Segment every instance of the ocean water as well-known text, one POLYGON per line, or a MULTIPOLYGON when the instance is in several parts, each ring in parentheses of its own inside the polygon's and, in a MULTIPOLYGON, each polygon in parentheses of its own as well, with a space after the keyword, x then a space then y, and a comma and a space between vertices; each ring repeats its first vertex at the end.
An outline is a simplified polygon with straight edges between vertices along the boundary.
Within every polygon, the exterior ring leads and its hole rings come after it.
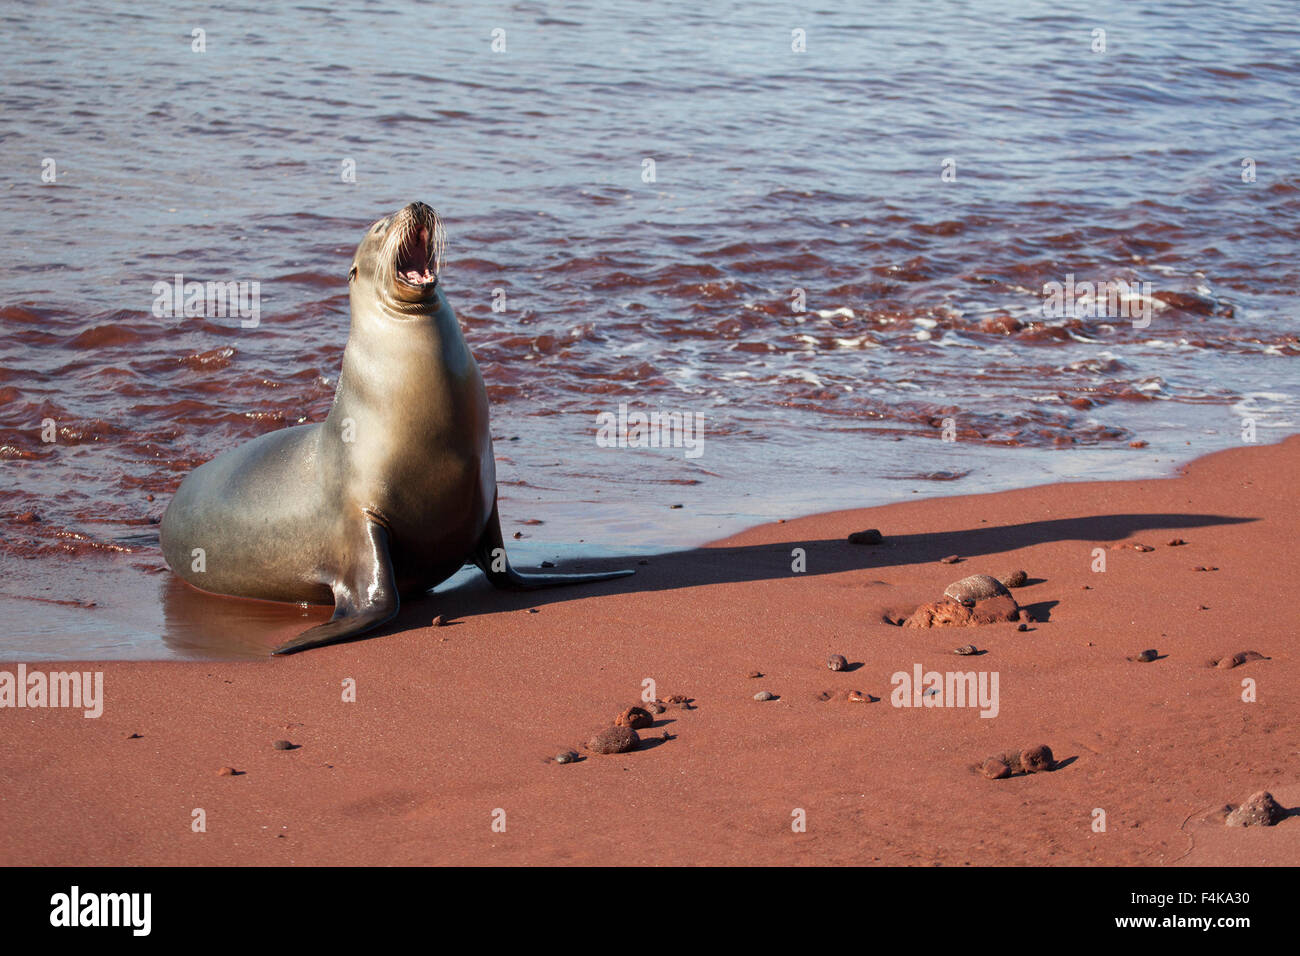
POLYGON ((200 462, 269 430, 324 418, 348 333, 347 268, 366 224, 418 198, 437 208, 450 234, 441 279, 489 385, 505 533, 521 563, 574 554, 640 554, 696 545, 757 522, 914 496, 973 493, 1056 480, 1164 475, 1205 452, 1291 433, 1300 417, 1297 241, 1300 237, 1300 36, 1293 3, 968 2, 639 4, 607 3, 426 4, 12 5, 0 14, 0 211, 5 239, 0 293, 0 659, 262 654, 266 630, 309 612, 239 602, 228 647, 196 637, 194 599, 163 565, 156 525, 179 481, 200 462), (155 285, 185 281, 258 283, 257 325, 236 315, 158 316, 155 285), (702 422, 698 447, 604 447, 598 425, 621 408, 702 422))

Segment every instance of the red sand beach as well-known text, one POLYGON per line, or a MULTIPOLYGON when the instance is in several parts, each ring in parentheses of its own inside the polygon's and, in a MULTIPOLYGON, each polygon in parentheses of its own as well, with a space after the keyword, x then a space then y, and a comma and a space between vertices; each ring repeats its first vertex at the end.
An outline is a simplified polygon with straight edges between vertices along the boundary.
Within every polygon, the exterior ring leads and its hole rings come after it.
POLYGON ((1300 806, 1296 632, 1299 436, 1275 446, 1237 448, 1198 460, 1173 479, 1057 485, 832 513, 755 528, 708 547, 649 559, 632 579, 525 596, 472 587, 405 607, 396 627, 377 638, 280 659, 236 663, 132 662, 80 666, 104 672, 105 712, 96 720, 66 709, 0 709, 7 754, 0 771, 0 862, 7 864, 1026 864, 1187 865, 1300 864, 1300 814, 1269 827, 1226 828, 1221 809, 1266 789, 1287 809, 1300 806), (1034 623, 919 629, 890 625, 964 576, 1027 570, 1030 583, 1011 592, 1034 623), (998 716, 984 719, 977 708, 893 707, 891 674, 924 670, 998 673, 998 716), (552 762, 641 698, 646 679, 661 700, 685 694, 687 706, 668 705, 635 752, 552 762), (989 755, 1043 743, 1059 762, 1053 771, 989 781, 971 769, 989 755), (1206 663, 1250 649, 1266 656, 1229 669, 1206 663), (849 533, 878 527, 883 545, 849 545, 849 533), (805 549, 807 571, 792 573, 793 549, 805 549), (838 652, 850 668, 833 673, 825 661, 838 652), (1151 647, 1160 657, 1146 664, 1128 659, 1151 647), (1095 548, 1104 548, 1106 571, 1094 572, 1095 548), (343 700, 346 680, 355 680, 355 703, 343 700), (985 653, 955 656, 968 643, 985 653), (191 828, 199 808, 207 831, 191 828))

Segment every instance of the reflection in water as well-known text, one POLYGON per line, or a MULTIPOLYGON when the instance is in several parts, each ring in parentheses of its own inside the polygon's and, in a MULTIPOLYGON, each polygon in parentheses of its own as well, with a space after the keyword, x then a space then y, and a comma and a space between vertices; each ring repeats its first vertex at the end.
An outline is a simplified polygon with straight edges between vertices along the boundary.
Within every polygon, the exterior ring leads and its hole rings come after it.
POLYGON ((180 657, 255 658, 268 656, 271 648, 306 629, 329 619, 333 609, 322 606, 305 607, 298 605, 218 596, 199 591, 169 572, 162 580, 159 587, 163 612, 162 637, 163 643, 180 657))

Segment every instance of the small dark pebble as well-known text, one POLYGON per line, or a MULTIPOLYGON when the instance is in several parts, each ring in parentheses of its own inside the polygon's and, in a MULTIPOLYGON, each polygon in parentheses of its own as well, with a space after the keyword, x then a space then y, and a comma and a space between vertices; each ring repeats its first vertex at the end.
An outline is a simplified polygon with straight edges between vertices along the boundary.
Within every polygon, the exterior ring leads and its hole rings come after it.
POLYGON ((517 539, 521 539, 523 535, 522 532, 517 531, 513 533, 513 538, 517 539))
POLYGON ((883 536, 878 529, 869 529, 852 533, 848 537, 848 542, 852 544, 861 545, 877 545, 883 543, 883 536))
POLYGON ((289 741, 281 739, 273 742, 274 749, 280 751, 286 751, 296 749, 296 745, 289 741))
POLYGON ((1146 649, 1129 658, 1130 661, 1145 663, 1155 661, 1159 655, 1157 649, 1146 649))
POLYGON ((535 614, 540 613, 538 608, 529 608, 528 611, 531 614, 535 614))
POLYGON ((446 625, 446 619, 441 615, 437 615, 431 623, 431 626, 436 627, 442 627, 446 625))
POLYGON ((548 561, 541 561, 541 567, 546 568, 555 568, 555 563, 548 561))
POLYGON ((760 678, 764 676, 762 672, 755 670, 753 670, 747 673, 747 678, 753 679, 760 678))
POLYGON ((559 764, 565 764, 577 761, 579 756, 575 751, 569 750, 564 750, 555 755, 554 761, 559 764))
POLYGON ((1028 574, 1023 570, 1016 570, 1002 577, 1000 581, 1006 588, 1018 588, 1024 586, 1028 580, 1028 574))
POLYGON ((843 655, 835 654, 829 657, 827 661, 828 668, 833 671, 842 671, 849 665, 846 659, 843 655))
POLYGON ((955 649, 953 653, 963 656, 970 656, 978 653, 978 649, 973 645, 965 645, 955 649))
POLYGON ((1176 546, 1182 546, 1186 544, 1186 540, 1179 538, 1174 538, 1167 543, 1167 546, 1173 547, 1176 546))
POLYGON ((1017 631, 1023 632, 1028 630, 1028 624, 1022 622, 1017 625, 1017 631))
POLYGON ((1153 547, 1140 543, 1136 543, 1132 545, 1133 550, 1144 553, 1154 551, 1153 547))
POLYGON ((669 505, 670 509, 682 509, 684 505, 680 504, 671 504, 673 505, 669 505))

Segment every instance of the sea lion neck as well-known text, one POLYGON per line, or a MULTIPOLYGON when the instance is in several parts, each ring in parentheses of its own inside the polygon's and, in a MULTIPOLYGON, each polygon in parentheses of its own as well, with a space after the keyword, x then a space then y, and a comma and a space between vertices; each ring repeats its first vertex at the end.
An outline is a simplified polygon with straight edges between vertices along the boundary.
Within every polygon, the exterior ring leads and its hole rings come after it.
POLYGON ((407 347, 418 348, 420 342, 432 337, 441 338, 464 339, 459 323, 440 285, 433 287, 428 296, 418 302, 395 299, 370 287, 354 286, 350 298, 352 331, 362 327, 381 340, 392 337, 407 343, 407 347))
POLYGON ((419 313, 396 313, 379 300, 357 295, 354 289, 351 327, 343 358, 339 393, 344 393, 343 382, 347 382, 353 395, 369 402, 371 395, 392 394, 395 382, 420 381, 439 389, 448 381, 461 382, 476 374, 473 357, 452 309, 441 292, 427 305, 435 306, 419 313))

